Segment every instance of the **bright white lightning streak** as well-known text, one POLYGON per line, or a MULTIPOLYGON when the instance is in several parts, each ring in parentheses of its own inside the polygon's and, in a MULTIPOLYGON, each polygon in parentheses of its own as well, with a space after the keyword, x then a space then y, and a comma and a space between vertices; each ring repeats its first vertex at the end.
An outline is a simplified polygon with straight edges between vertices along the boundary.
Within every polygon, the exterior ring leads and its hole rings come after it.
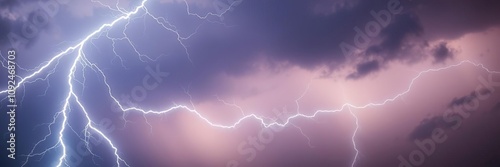
MULTIPOLYGON (((70 101, 72 100, 77 103, 87 118, 87 124, 85 127, 85 138, 88 139, 90 133, 89 129, 102 136, 109 144, 113 148, 116 159, 116 163, 119 167, 122 163, 128 166, 128 165, 118 154, 118 150, 114 145, 110 139, 99 130, 93 126, 93 122, 90 118, 85 108, 81 103, 78 97, 74 92, 72 81, 78 81, 73 78, 75 73, 78 62, 82 63, 82 61, 91 66, 94 70, 98 69, 105 78, 105 76, 99 68, 87 60, 84 55, 83 50, 84 45, 88 42, 92 43, 91 39, 95 36, 99 36, 106 28, 110 28, 120 21, 124 20, 128 20, 127 25, 130 23, 130 17, 143 9, 147 15, 151 16, 160 25, 167 30, 168 30, 177 34, 177 38, 179 42, 184 48, 189 60, 191 61, 187 47, 182 41, 188 39, 195 34, 200 27, 197 28, 195 32, 186 37, 182 37, 174 28, 176 27, 172 25, 162 17, 156 17, 149 13, 149 12, 145 6, 147 0, 143 0, 140 5, 136 7, 133 11, 127 13, 116 4, 117 9, 116 10, 109 6, 104 4, 99 1, 92 1, 100 4, 114 11, 119 11, 124 15, 107 24, 104 24, 96 30, 87 36, 79 43, 71 47, 70 47, 51 58, 46 64, 38 68, 38 70, 20 80, 14 89, 17 90, 22 84, 35 82, 41 78, 36 78, 35 81, 28 80, 35 77, 51 66, 53 62, 57 62, 56 67, 61 58, 65 55, 69 54, 78 49, 78 54, 74 61, 69 73, 68 78, 69 91, 62 110, 55 115, 53 120, 49 125, 49 133, 41 140, 35 144, 23 165, 22 166, 26 165, 30 158, 34 156, 43 156, 47 152, 59 146, 62 146, 62 154, 57 165, 58 167, 64 164, 67 166, 66 161, 66 146, 64 140, 64 133, 66 126, 69 126, 67 121, 68 117, 67 113, 70 108, 70 101), (39 153, 34 153, 34 151, 39 144, 46 141, 48 136, 52 135, 51 126, 56 123, 56 119, 62 114, 63 119, 59 133, 59 140, 55 145, 39 153)), ((121 57, 116 54, 114 44, 116 40, 127 40, 134 50, 139 56, 140 60, 144 62, 141 57, 146 57, 150 60, 154 60, 146 56, 139 53, 130 39, 127 37, 125 32, 128 27, 125 27, 123 33, 124 37, 120 38, 112 38, 107 35, 105 36, 113 42, 113 51, 120 59, 122 61, 121 57)), ((51 72, 42 80, 46 80, 53 72, 51 72)), ((8 90, 2 90, 0 94, 7 93, 8 90)), ((191 16, 194 13, 188 12, 191 16)), ((88 141, 85 141, 87 145, 88 148, 88 141)), ((189 5, 186 9, 189 10, 189 5)), ((107 82, 106 85, 110 88, 107 82)), ((204 18, 198 17, 201 19, 206 19, 204 18)))
POLYGON ((352 108, 348 108, 348 109, 350 113, 353 117, 355 120, 356 127, 354 131, 351 139, 352 141, 353 147, 355 151, 355 155, 351 165, 351 167, 354 167, 357 161, 359 153, 355 139, 357 133, 359 128, 359 120, 357 116, 355 114, 351 109, 352 108))
MULTIPOLYGON (((490 70, 485 67, 481 64, 477 64, 473 62, 468 60, 464 60, 457 64, 452 65, 440 68, 433 69, 429 69, 418 73, 418 75, 412 79, 407 89, 403 92, 398 94, 391 98, 386 99, 381 102, 376 103, 372 102, 364 105, 356 105, 348 103, 344 103, 339 109, 329 110, 318 110, 313 113, 308 115, 306 114, 298 113, 294 115, 289 116, 284 123, 275 122, 269 123, 265 123, 263 118, 255 114, 250 114, 243 117, 238 120, 232 124, 228 125, 224 125, 215 123, 204 117, 199 112, 184 105, 177 105, 173 107, 163 110, 159 111, 152 110, 148 110, 136 107, 125 107, 112 95, 111 90, 111 86, 105 81, 106 86, 107 84, 109 94, 112 98, 119 106, 124 112, 131 111, 136 111, 149 114, 162 114, 170 112, 179 109, 184 109, 188 111, 193 113, 210 125, 214 127, 229 129, 234 128, 245 120, 252 118, 257 120, 263 123, 266 128, 270 126, 286 126, 292 119, 299 118, 312 118, 316 117, 320 113, 332 113, 342 111, 348 107, 358 109, 363 109, 369 107, 381 106, 386 104, 386 103, 394 101, 399 98, 411 91, 411 87, 412 88, 415 81, 420 78, 423 74, 445 70, 463 65, 467 63, 481 68, 490 73, 500 73, 500 72, 490 70)), ((104 74, 99 70, 101 74, 105 78, 106 78, 104 74)))
MULTIPOLYGON (((114 153, 116 157, 116 162, 119 167, 122 163, 128 166, 128 165, 118 154, 118 149, 114 145, 110 139, 99 130, 92 125, 92 122, 87 112, 84 107, 79 100, 77 95, 73 91, 73 84, 72 84, 74 73, 76 70, 77 63, 82 60, 83 53, 82 49, 87 42, 95 35, 105 30, 105 28, 113 27, 116 23, 122 20, 127 20, 133 15, 137 13, 142 9, 145 8, 145 2, 148 0, 143 0, 140 5, 136 7, 133 11, 122 16, 116 19, 112 23, 104 24, 96 30, 87 36, 79 43, 74 46, 67 48, 67 49, 51 58, 46 64, 42 66, 36 71, 20 80, 14 89, 14 90, 18 90, 19 86, 24 85, 26 81, 27 83, 31 78, 35 77, 50 66, 54 62, 59 60, 63 56, 68 54, 77 49, 78 49, 78 55, 75 59, 69 73, 68 78, 69 91, 67 96, 62 110, 54 117, 54 121, 49 125, 49 134, 42 140, 36 143, 30 154, 27 157, 26 161, 23 166, 27 163, 30 157, 38 155, 43 155, 48 151, 60 146, 62 147, 62 154, 56 167, 60 167, 64 163, 67 167, 66 160, 66 147, 64 139, 64 133, 67 123, 67 112, 70 107, 70 101, 73 97, 74 100, 79 106, 83 111, 88 121, 85 130, 88 131, 89 128, 103 137, 109 144, 114 150, 114 153), (44 141, 52 134, 50 128, 50 127, 62 112, 63 119, 59 133, 58 143, 46 150, 41 153, 35 154, 31 154, 38 145, 39 144, 44 141)), ((2 90, 0 94, 6 93, 9 90, 2 90)), ((88 132, 84 134, 88 135, 88 132)))
MULTIPOLYGON (((259 116, 255 114, 250 114, 242 117, 232 124, 228 125, 224 125, 216 123, 211 121, 196 110, 188 107, 184 105, 177 105, 173 107, 161 111, 147 110, 141 108, 135 107, 131 107, 127 108, 121 105, 119 101, 112 95, 111 90, 111 86, 107 82, 104 73, 100 70, 101 75, 105 78, 104 81, 108 88, 108 92, 110 96, 118 105, 124 112, 132 111, 136 111, 141 112, 145 114, 163 114, 171 112, 176 110, 183 109, 193 113, 208 124, 213 127, 228 129, 232 129, 235 128, 244 121, 248 119, 254 119, 260 122, 264 127, 268 128, 271 126, 279 126, 284 127, 289 124, 292 119, 299 118, 312 118, 316 117, 320 113, 331 113, 343 111, 346 108, 350 109, 353 108, 358 109, 362 109, 370 107, 381 106, 394 101, 399 98, 411 91, 411 87, 412 88, 415 81, 423 75, 427 73, 440 71, 461 66, 465 64, 471 64, 477 67, 480 67, 489 73, 493 73, 500 74, 500 72, 490 70, 483 65, 482 64, 478 64, 468 60, 464 60, 457 64, 446 66, 446 67, 431 69, 419 72, 417 76, 412 79, 407 89, 403 92, 398 94, 392 98, 386 99, 381 102, 377 103, 370 103, 363 105, 358 106, 353 104, 347 103, 343 104, 339 109, 329 110, 318 110, 312 114, 309 115, 300 113, 287 117, 286 121, 282 123, 275 121, 270 123, 266 123, 266 118, 259 116)), ((359 127, 358 119, 355 114, 351 112, 356 121, 356 127, 352 137, 353 146, 356 152, 352 165, 354 166, 358 158, 359 151, 356 146, 355 138, 357 131, 359 127)), ((299 97, 296 101, 298 106, 299 97)), ((304 92, 301 97, 305 95, 304 92)))
MULTIPOLYGON (((190 38, 194 33, 186 37, 181 37, 172 25, 167 26, 168 22, 163 17, 156 17, 149 13, 145 5, 148 0, 144 0, 134 10, 127 12, 120 8, 116 10, 124 14, 110 23, 104 24, 84 38, 81 42, 57 54, 31 74, 21 79, 14 89, 17 89, 37 76, 50 67, 55 62, 57 63, 63 56, 71 53, 76 50, 78 54, 74 60, 69 72, 68 79, 69 91, 65 99, 64 105, 61 111, 56 113, 53 122, 49 124, 49 134, 42 140, 36 143, 30 154, 27 157, 26 164, 30 157, 41 155, 43 156, 46 152, 61 146, 62 148, 62 153, 57 166, 68 165, 66 162, 66 147, 64 137, 65 130, 68 125, 68 111, 71 110, 70 103, 75 102, 83 112, 87 120, 85 128, 86 139, 91 130, 104 138, 113 149, 116 159, 116 164, 119 166, 123 165, 129 166, 118 154, 118 149, 108 137, 94 126, 93 122, 84 106, 80 101, 78 97, 74 92, 73 87, 74 76, 78 62, 86 64, 91 67, 104 78, 104 82, 107 87, 110 96, 123 112, 136 111, 145 114, 163 114, 180 109, 186 110, 194 114, 211 126, 219 128, 231 129, 237 126, 247 119, 254 119, 258 121, 267 128, 271 126, 285 126, 289 124, 292 119, 299 118, 314 118, 320 113, 330 113, 342 111, 347 107, 349 109, 353 108, 360 109, 377 106, 381 106, 393 101, 408 93, 411 89, 414 82, 424 74, 431 72, 436 72, 460 66, 466 63, 479 67, 491 73, 500 73, 496 71, 492 71, 488 69, 481 64, 477 64, 468 60, 462 61, 457 64, 435 69, 429 69, 421 72, 415 77, 411 81, 408 87, 404 92, 400 93, 393 97, 377 103, 370 103, 358 106, 348 103, 343 104, 339 109, 329 110, 318 110, 309 115, 300 113, 294 115, 288 116, 286 120, 282 123, 276 122, 266 123, 265 118, 254 114, 245 115, 232 124, 228 125, 224 125, 213 122, 203 116, 200 112, 183 105, 179 105, 160 111, 147 110, 136 107, 125 107, 113 96, 111 87, 108 83, 105 75, 100 68, 86 60, 83 50, 84 45, 88 42, 91 42, 91 38, 114 26, 118 22, 124 20, 129 20, 131 16, 136 14, 142 9, 158 23, 166 29, 177 34, 177 38, 186 51, 187 55, 190 60, 187 48, 181 41, 190 38), (53 146, 40 153, 33 153, 38 144, 45 141, 48 136, 52 135, 50 128, 60 116, 63 118, 59 135, 58 142, 53 146)), ((355 136, 359 127, 358 120, 355 114, 352 111, 351 113, 356 120, 356 129, 352 137, 353 144, 356 151, 356 155, 351 166, 354 166, 359 152, 356 147, 355 136)), ((127 38, 120 38, 120 40, 126 39, 133 47, 133 43, 127 38)), ((201 19, 206 19, 206 16, 201 16, 194 14, 201 19)), ((2 90, 0 94, 7 93, 7 90, 2 90)), ((188 14, 193 15, 189 10, 188 5, 188 14)), ((224 13, 229 10, 228 8, 224 13)))

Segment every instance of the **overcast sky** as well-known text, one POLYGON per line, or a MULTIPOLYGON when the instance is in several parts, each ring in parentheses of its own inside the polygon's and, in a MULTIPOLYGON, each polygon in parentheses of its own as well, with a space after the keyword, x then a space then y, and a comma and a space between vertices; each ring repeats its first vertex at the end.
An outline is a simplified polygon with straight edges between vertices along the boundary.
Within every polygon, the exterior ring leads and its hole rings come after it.
MULTIPOLYGON (((7 50, 16 49, 19 80, 50 64, 36 76, 27 80, 17 91, 18 98, 16 160, 6 159, 7 151, 3 151, 1 161, 17 166, 26 162, 28 154, 38 153, 55 146, 42 156, 30 157, 26 166, 54 166, 63 152, 58 134, 63 120, 61 112, 69 89, 68 76, 71 72, 73 90, 95 125, 118 147, 118 153, 130 166, 244 166, 248 167, 303 166, 352 166, 360 167, 385 166, 500 166, 499 124, 500 114, 500 73, 500 50, 500 2, 491 0, 263 0, 216 1, 212 0, 149 0, 133 14, 95 33, 104 24, 109 24, 137 8, 142 1, 40 0, 2 0, 0 4, 0 49, 2 65, 6 65, 7 50), (120 105, 158 111, 181 105, 186 107, 159 114, 144 114, 139 111, 119 111, 114 96, 120 105), (80 47, 49 63, 52 57, 75 45, 80 47), (278 126, 263 127, 262 123, 284 123, 293 116, 283 129, 278 126), (249 117, 230 129, 210 126, 214 124, 231 126, 244 117, 249 117), (75 59, 79 60, 73 73, 71 67, 75 59), (434 142, 421 149, 419 143, 434 142)), ((84 148, 86 116, 74 98, 67 112, 68 120, 64 134, 68 166, 114 166, 115 160, 111 146, 94 131, 88 150, 84 148)), ((7 77, 0 77, 2 91, 7 89, 7 77)), ((2 112, 7 110, 5 99, 1 105, 2 112)), ((6 115, 2 120, 2 126, 8 126, 6 115)), ((3 130, 4 139, 8 140, 8 132, 3 130)), ((6 70, 1 70, 0 75, 7 76, 6 70)))

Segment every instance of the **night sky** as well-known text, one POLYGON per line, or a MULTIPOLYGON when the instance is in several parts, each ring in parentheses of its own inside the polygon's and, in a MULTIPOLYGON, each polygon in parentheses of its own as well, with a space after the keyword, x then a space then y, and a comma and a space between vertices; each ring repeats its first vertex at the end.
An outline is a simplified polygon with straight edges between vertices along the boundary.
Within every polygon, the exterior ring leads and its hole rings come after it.
POLYGON ((59 166, 216 167, 449 167, 500 167, 500 1, 484 0, 201 0, 0 0, 0 78, 1 116, 0 127, 2 133, 0 166, 59 166), (8 112, 9 50, 16 51, 16 98, 15 131, 9 131, 10 116, 8 112), (15 159, 9 158, 10 135, 15 132, 15 159))

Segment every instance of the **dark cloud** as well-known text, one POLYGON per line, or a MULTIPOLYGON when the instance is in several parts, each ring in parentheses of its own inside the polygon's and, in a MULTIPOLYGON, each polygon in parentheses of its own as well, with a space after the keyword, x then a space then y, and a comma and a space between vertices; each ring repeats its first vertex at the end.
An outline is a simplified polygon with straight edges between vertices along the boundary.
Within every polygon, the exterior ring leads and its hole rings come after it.
POLYGON ((414 56, 412 55, 403 55, 398 53, 402 50, 402 47, 408 39, 412 36, 418 36, 423 33, 423 29, 417 16, 412 14, 403 14, 396 17, 395 21, 386 28, 381 32, 381 36, 383 41, 380 44, 371 46, 367 49, 366 54, 371 55, 375 54, 385 58, 385 60, 390 60, 396 58, 399 56, 414 56))
POLYGON ((469 103, 476 98, 476 96, 475 92, 474 92, 469 95, 456 98, 455 98, 450 102, 449 107, 457 106, 461 106, 461 105, 469 103))
POLYGON ((448 47, 446 42, 442 42, 435 47, 433 51, 433 55, 435 62, 444 62, 445 60, 453 58, 454 54, 454 51, 450 48, 448 47))
POLYGON ((374 60, 375 61, 370 61, 357 65, 356 70, 357 71, 347 76, 348 79, 356 79, 367 75, 371 73, 380 69, 380 66, 378 61, 374 60))
POLYGON ((500 14, 500 1, 490 0, 479 0, 475 1, 467 0, 421 0, 416 2, 415 10, 418 14, 424 24, 428 38, 433 39, 454 39, 468 33, 482 31, 493 26, 497 26, 500 22, 498 18, 500 14))
MULTIPOLYGON (((216 75, 225 74, 239 76, 252 73, 256 63, 263 60, 268 61, 272 68, 282 68, 290 66, 272 66, 283 62, 311 70, 321 67, 329 67, 329 73, 344 66, 345 58, 338 45, 343 42, 352 43, 356 33, 353 27, 361 27, 363 30, 366 23, 375 20, 369 11, 378 11, 387 9, 388 0, 359 0, 354 3, 343 1, 315 0, 308 1, 298 0, 290 0, 286 2, 275 0, 249 0, 242 3, 226 15, 224 22, 234 26, 228 27, 219 24, 203 23, 197 34, 185 42, 188 47, 191 61, 187 61, 184 49, 173 49, 167 54, 176 56, 164 60, 163 64, 172 74, 171 79, 184 85, 191 83, 192 89, 200 91, 214 91, 221 85, 216 83, 216 75), (329 8, 332 12, 326 12, 329 8)), ((432 4, 428 1, 418 2, 401 1, 404 11, 400 14, 394 16, 390 24, 382 30, 378 36, 374 37, 373 43, 367 48, 361 48, 363 53, 374 61, 355 64, 356 72, 348 75, 348 79, 356 79, 381 70, 384 65, 389 62, 403 59, 411 59, 422 56, 405 49, 419 43, 423 34, 427 33, 427 28, 422 22, 421 14, 437 12, 438 8, 428 7, 432 4), (419 5, 426 9, 425 11, 420 10, 419 5)), ((183 3, 169 5, 167 19, 182 25, 188 25, 195 28, 201 20, 191 21, 185 15, 185 7, 183 3)), ((78 24, 69 24, 68 27, 79 30, 83 27, 78 24)), ((449 1, 442 0, 438 3, 456 3, 449 1)), ((152 33, 159 34, 148 28, 152 33)), ((142 34, 138 33, 130 36, 141 35, 142 34)), ((178 29, 185 29, 179 25, 178 29)), ((150 2, 151 5, 159 2, 150 2)), ((80 34, 71 32, 76 36, 80 34)), ((446 31, 454 31, 452 28, 446 31)), ((460 30, 462 34, 467 32, 460 30)), ((149 45, 145 41, 143 45, 149 45)), ((150 53, 156 55, 160 53, 150 53)), ((163 43, 167 45, 172 43, 163 43)))
MULTIPOLYGON (((435 116, 431 118, 427 118, 421 121, 421 123, 410 133, 409 138, 411 140, 419 139, 423 139, 431 137, 432 135, 433 130, 437 128, 444 128, 446 129, 452 127, 453 125, 452 123, 444 121, 443 117, 441 115, 439 116, 435 116)), ((478 95, 485 95, 493 93, 489 90, 487 89, 483 89, 477 92, 475 91, 468 95, 456 98, 455 98, 448 104, 448 108, 450 109, 454 109, 456 107, 460 107, 465 104, 472 102, 472 100, 476 99, 478 95)), ((451 113, 454 115, 458 115, 458 113, 451 113)))
MULTIPOLYGON (((342 42, 352 43, 355 34, 354 27, 364 27, 366 23, 374 20, 369 11, 378 11, 387 9, 388 0, 360 0, 355 2, 320 0, 305 1, 301 0, 292 0, 285 2, 274 0, 254 0, 245 1, 225 16, 225 22, 235 27, 228 28, 218 25, 207 24, 202 26, 200 33, 189 42, 194 65, 198 69, 204 73, 192 77, 200 81, 220 73, 239 74, 250 72, 252 65, 257 59, 257 55, 265 55, 269 61, 286 62, 308 69, 314 69, 320 66, 329 66, 331 71, 339 68, 344 62, 344 57, 338 46, 342 42), (229 60, 230 63, 220 63, 220 61, 206 61, 210 60, 229 60), (259 9, 257 13, 254 9, 259 9)), ((463 34, 473 30, 469 28, 460 28, 469 26, 488 27, 498 20, 493 18, 499 3, 495 1, 487 1, 481 2, 460 0, 460 2, 445 0, 431 1, 424 0, 416 2, 401 1, 404 12, 393 17, 392 22, 375 37, 377 42, 362 51, 368 56, 383 58, 377 65, 371 68, 372 72, 379 70, 384 64, 394 60, 421 56, 403 50, 414 41, 414 37, 419 37, 428 32, 424 26, 445 25, 450 25, 449 28, 436 29, 457 34, 463 34), (438 20, 448 20, 437 24, 422 24, 422 20, 427 23, 432 22, 435 18, 429 16, 446 17, 438 20), (479 23, 471 25, 468 21, 479 23), (463 15, 457 18, 456 14, 463 15), (444 11, 451 13, 447 15, 444 11)), ((453 54, 443 54, 440 50, 435 59, 439 61, 453 54)), ((359 71, 354 75, 358 78, 367 75, 367 71, 359 71)), ((168 11, 185 12, 183 6, 176 6, 175 11, 173 8, 168 11)), ((2 21, 1 32, 9 32, 4 26, 12 23, 2 21)), ((2 1, 2 5, 14 5, 18 1, 2 1)), ((356 65, 359 70, 364 70, 366 63, 356 65)), ((435 38, 443 38, 438 34, 433 34, 435 38)), ((181 13, 173 13, 170 15, 181 16, 181 13)), ((353 74, 348 78, 354 78, 353 74)))
POLYGON ((437 128, 442 127, 447 124, 443 119, 441 116, 436 116, 434 117, 422 120, 420 124, 410 133, 409 138, 411 140, 419 139, 419 140, 431 137, 432 136, 432 132, 437 128))
POLYGON ((477 92, 476 91, 472 92, 468 95, 456 98, 455 98, 450 102, 448 106, 451 107, 456 106, 460 106, 472 102, 472 100, 476 99, 478 95, 485 95, 493 93, 489 90, 485 88, 477 92))
MULTIPOLYGON (((195 36, 186 42, 189 46, 192 63, 182 60, 182 63, 169 61, 169 67, 179 67, 179 69, 173 68, 169 71, 191 71, 191 73, 182 75, 179 79, 186 83, 193 82, 192 89, 207 90, 211 91, 217 89, 209 86, 216 86, 214 76, 224 73, 231 75, 239 76, 252 73, 254 65, 263 60, 272 65, 282 62, 312 70, 322 67, 329 67, 329 73, 343 67, 345 58, 338 45, 343 42, 351 44, 356 34, 353 27, 360 27, 364 29, 365 24, 374 20, 369 11, 387 10, 387 0, 363 0, 347 5, 339 5, 331 1, 319 0, 306 1, 298 0, 291 0, 286 2, 271 0, 253 0, 245 1, 225 16, 224 22, 235 26, 227 27, 217 24, 204 24, 195 36), (331 6, 334 12, 323 12, 331 6), (324 6, 318 11, 318 5, 324 6), (259 9, 257 13, 254 9, 259 9)), ((364 55, 379 62, 363 62, 356 64, 356 72, 348 75, 347 79, 356 79, 378 71, 388 62, 402 60, 421 60, 424 55, 418 47, 425 45, 427 28, 422 19, 429 19, 421 17, 422 11, 418 6, 422 6, 432 12, 440 8, 426 7, 431 5, 428 1, 418 2, 401 1, 404 11, 400 14, 395 15, 389 25, 381 30, 380 34, 373 39, 371 45, 366 48, 361 48, 364 55)), ((438 48, 433 56, 438 62, 453 56, 451 49, 446 47, 438 48)), ((271 68, 282 68, 290 66, 271 66, 271 68)), ((442 0, 438 3, 456 3, 442 0)), ((456 30, 463 34, 469 31, 456 30)), ((182 55, 183 51, 174 54, 182 55)), ((440 36, 433 36, 437 38, 445 38, 440 36)), ((450 29, 446 31, 456 31, 450 29)))
MULTIPOLYGON (((304 1, 298 0, 290 0, 285 3, 280 1, 254 0, 252 1, 245 1, 232 12, 225 16, 225 22, 233 27, 227 28, 220 25, 207 24, 202 27, 198 34, 189 41, 189 45, 192 50, 191 55, 194 66, 198 72, 193 72, 193 78, 202 83, 210 82, 214 75, 225 73, 235 75, 242 75, 252 72, 252 65, 263 57, 271 64, 278 62, 284 62, 304 68, 313 70, 319 67, 329 67, 331 71, 338 69, 344 64, 345 58, 338 45, 343 42, 352 43, 356 33, 354 27, 363 27, 370 21, 375 20, 369 11, 386 10, 388 1, 384 0, 368 1, 361 1, 347 5, 340 5, 323 0, 304 1), (335 6, 335 11, 327 14, 316 11, 318 5, 331 5, 335 6), (254 9, 259 9, 258 13, 254 9)), ((368 53, 373 57, 382 57, 383 61, 375 62, 364 62, 357 65, 356 72, 347 77, 353 79, 358 78, 379 70, 382 65, 402 56, 411 57, 413 54, 401 54, 402 47, 413 36, 419 36, 423 31, 418 17, 412 14, 407 13, 393 16, 392 22, 381 31, 380 35, 373 37, 382 42, 370 47, 368 53)), ((284 68, 280 66, 270 68, 284 68)), ((198 87, 194 83, 193 88, 198 87)))

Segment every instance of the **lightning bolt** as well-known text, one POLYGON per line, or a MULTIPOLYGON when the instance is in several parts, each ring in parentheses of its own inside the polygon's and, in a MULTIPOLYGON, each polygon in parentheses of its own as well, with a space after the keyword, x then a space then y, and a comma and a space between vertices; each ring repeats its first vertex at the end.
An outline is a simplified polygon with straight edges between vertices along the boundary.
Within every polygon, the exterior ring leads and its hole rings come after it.
MULTIPOLYGON (((113 151, 115 159, 116 166, 130 166, 121 156, 118 149, 114 143, 100 130, 95 126, 96 124, 93 120, 74 89, 74 81, 84 85, 85 81, 78 81, 74 73, 79 69, 90 68, 101 77, 110 97, 124 113, 131 112, 138 112, 143 113, 147 123, 151 126, 147 120, 146 115, 158 115, 165 114, 176 111, 186 111, 195 115, 210 126, 218 128, 231 129, 235 128, 245 120, 252 119, 260 123, 266 128, 273 126, 277 126, 286 127, 293 119, 306 118, 315 118, 321 113, 333 113, 348 110, 355 120, 356 126, 352 138, 352 143, 356 153, 351 166, 355 166, 358 156, 359 151, 357 148, 355 140, 356 134, 359 128, 359 121, 355 113, 350 109, 361 109, 372 107, 381 106, 394 101, 411 91, 414 82, 427 73, 445 70, 466 64, 470 64, 481 68, 490 73, 500 73, 500 72, 490 70, 483 65, 467 60, 461 61, 460 63, 440 68, 430 69, 419 72, 411 81, 406 90, 390 98, 377 102, 373 102, 362 105, 357 105, 345 103, 336 109, 326 110, 318 110, 310 114, 304 114, 299 111, 299 101, 307 92, 309 85, 305 91, 296 101, 297 109, 297 113, 293 115, 288 115, 284 121, 279 122, 275 120, 270 122, 264 117, 254 114, 246 114, 242 108, 233 103, 228 103, 218 98, 223 103, 238 108, 241 112, 243 116, 231 124, 221 124, 212 121, 205 117, 192 106, 177 105, 160 111, 144 109, 136 106, 126 107, 113 95, 113 91, 104 72, 98 66, 87 59, 83 48, 88 44, 93 44, 92 39, 103 36, 112 41, 113 51, 123 64, 123 59, 119 56, 115 50, 115 41, 121 41, 125 40, 138 56, 141 61, 147 61, 143 59, 154 61, 157 60, 141 53, 135 46, 126 33, 127 27, 130 23, 131 17, 143 12, 142 17, 148 16, 153 19, 166 30, 177 35, 177 41, 182 45, 189 60, 191 61, 187 46, 183 42, 196 34, 201 25, 192 33, 186 36, 181 35, 175 26, 169 23, 167 19, 155 16, 149 12, 145 4, 149 0, 144 0, 136 7, 130 11, 118 7, 118 1, 115 8, 97 1, 92 1, 100 4, 114 11, 120 12, 122 15, 109 23, 104 24, 84 38, 78 43, 57 54, 33 70, 25 70, 32 73, 24 77, 17 76, 20 79, 14 89, 16 90, 22 86, 41 80, 46 81, 49 76, 54 73, 62 57, 76 53, 69 69, 67 77, 68 91, 64 99, 64 103, 62 109, 54 114, 53 119, 48 125, 49 133, 41 140, 37 142, 28 154, 23 166, 27 164, 32 157, 39 156, 43 156, 48 152, 60 148, 62 152, 57 162, 57 167, 64 166, 70 166, 67 162, 67 149, 65 137, 65 133, 70 130, 74 131, 68 120, 68 116, 72 110, 79 109, 85 117, 84 140, 88 149, 95 156, 89 148, 89 141, 93 134, 103 137, 113 151), (109 36, 107 32, 119 22, 127 21, 123 33, 123 37, 117 38, 109 36), (47 142, 47 138, 55 134, 57 137, 57 142, 41 152, 35 152, 36 148, 42 143, 47 142), (53 133, 53 128, 59 122, 60 130, 53 133), (44 76, 39 76, 46 71, 49 72, 44 76), (73 105, 76 109, 72 109, 73 105)), ((221 23, 209 20, 207 16, 212 16, 221 17, 235 5, 236 1, 227 9, 221 14, 208 13, 205 17, 191 12, 188 3, 184 1, 187 7, 186 10, 189 15, 195 16, 200 19, 215 23, 221 23)), ((5 94, 9 90, 1 90, 0 94, 5 94)), ((299 127, 302 134, 307 137, 310 145, 310 140, 299 127)))
POLYGON ((353 148, 355 151, 355 155, 351 165, 351 167, 354 167, 357 161, 359 153, 359 151, 356 144, 355 138, 359 128, 359 120, 355 113, 350 109, 352 108, 348 108, 348 109, 350 113, 353 117, 355 120, 355 125, 356 125, 355 129, 351 138, 353 146, 353 148))

